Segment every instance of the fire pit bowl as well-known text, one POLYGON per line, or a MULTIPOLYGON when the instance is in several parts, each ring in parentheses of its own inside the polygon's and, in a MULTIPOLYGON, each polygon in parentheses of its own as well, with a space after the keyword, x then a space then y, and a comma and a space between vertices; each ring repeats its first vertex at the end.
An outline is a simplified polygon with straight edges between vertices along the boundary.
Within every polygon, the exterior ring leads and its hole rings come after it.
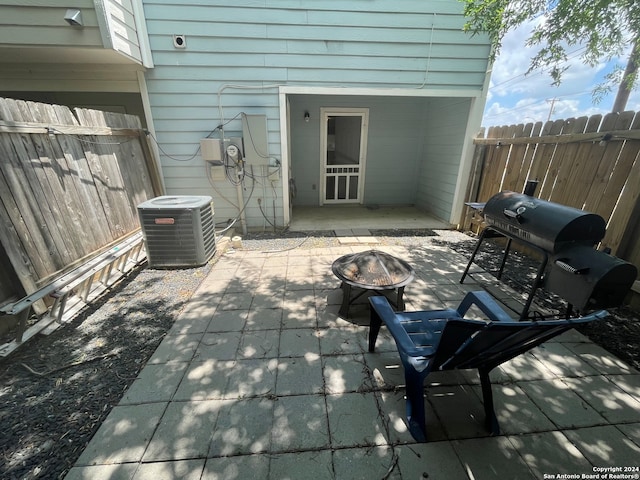
POLYGON ((414 279, 415 271, 407 262, 384 252, 372 250, 342 256, 332 263, 332 272, 341 282, 341 288, 343 292, 343 300, 339 313, 341 317, 347 318, 349 307, 355 300, 368 291, 392 291, 396 293, 394 305, 399 311, 404 309, 403 295, 404 287, 414 279), (352 297, 352 288, 362 290, 352 297))

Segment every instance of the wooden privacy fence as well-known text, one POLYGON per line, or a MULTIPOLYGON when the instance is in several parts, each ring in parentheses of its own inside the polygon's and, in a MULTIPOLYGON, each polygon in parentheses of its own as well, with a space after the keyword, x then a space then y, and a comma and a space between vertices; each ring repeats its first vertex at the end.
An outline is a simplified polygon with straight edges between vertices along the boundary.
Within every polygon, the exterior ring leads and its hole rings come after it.
MULTIPOLYGON (((467 198, 469 202, 485 202, 493 195, 503 190, 522 192, 527 179, 539 181, 535 194, 539 198, 600 214, 607 222, 607 232, 601 246, 611 248, 613 254, 634 264, 640 269, 640 201, 640 113, 628 112, 617 114, 598 115, 532 124, 491 127, 474 140, 476 146, 473 171, 467 198)), ((462 225, 464 229, 476 229, 481 220, 469 212, 462 225)))
POLYGON ((48 282, 114 245, 140 228, 136 208, 141 202, 162 192, 160 176, 138 118, 134 116, 75 108, 75 116, 68 107, 0 98, 0 239, 4 252, 0 275, 0 303, 35 291, 48 282))

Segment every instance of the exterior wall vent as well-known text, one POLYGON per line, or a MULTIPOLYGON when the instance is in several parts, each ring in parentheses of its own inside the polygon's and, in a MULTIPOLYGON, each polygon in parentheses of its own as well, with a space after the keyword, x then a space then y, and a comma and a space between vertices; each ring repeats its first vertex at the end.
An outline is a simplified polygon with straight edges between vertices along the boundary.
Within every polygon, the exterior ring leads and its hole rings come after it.
POLYGON ((212 198, 208 196, 160 196, 142 203, 137 208, 146 248, 149 267, 189 267, 203 265, 212 257, 216 250, 215 228, 212 198))

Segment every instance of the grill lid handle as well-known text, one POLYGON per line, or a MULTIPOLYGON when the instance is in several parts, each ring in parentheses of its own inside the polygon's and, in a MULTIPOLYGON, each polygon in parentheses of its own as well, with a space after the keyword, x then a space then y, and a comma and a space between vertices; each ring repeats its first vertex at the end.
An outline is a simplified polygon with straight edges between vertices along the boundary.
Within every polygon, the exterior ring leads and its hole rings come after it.
POLYGON ((503 209, 503 214, 507 217, 514 219, 519 223, 521 223, 522 219, 521 215, 522 214, 517 211, 510 210, 508 209, 503 209))
POLYGON ((590 269, 589 267, 579 268, 574 267, 568 263, 565 262, 566 259, 559 259, 554 262, 556 266, 563 270, 576 275, 583 275, 588 273, 590 269))

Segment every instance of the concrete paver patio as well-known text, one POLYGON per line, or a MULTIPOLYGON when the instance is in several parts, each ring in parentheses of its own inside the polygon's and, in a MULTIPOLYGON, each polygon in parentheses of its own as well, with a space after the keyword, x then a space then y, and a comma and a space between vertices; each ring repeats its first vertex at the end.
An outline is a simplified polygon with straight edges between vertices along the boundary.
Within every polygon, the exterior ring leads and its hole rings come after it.
MULTIPOLYGON (((69 480, 250 479, 543 479, 559 474, 593 474, 596 467, 638 467, 640 455, 640 374, 574 330, 513 360, 492 372, 496 408, 503 434, 493 438, 483 429, 484 416, 479 381, 474 371, 441 372, 430 375, 426 391, 428 444, 417 444, 404 424, 403 373, 394 343, 383 328, 374 354, 367 353, 368 309, 365 299, 351 307, 348 321, 337 316, 342 294, 329 266, 340 255, 372 248, 367 244, 315 249, 299 248, 283 252, 227 251, 216 263, 144 369, 107 418, 65 479, 69 480)), ((467 291, 481 289, 492 282, 492 293, 508 304, 521 299, 491 277, 483 277, 482 287, 469 278, 463 286, 458 283, 466 259, 445 246, 427 245, 420 248, 378 246, 374 247, 407 260, 416 269, 416 280, 405 289, 406 310, 422 310, 456 306, 467 291)))

